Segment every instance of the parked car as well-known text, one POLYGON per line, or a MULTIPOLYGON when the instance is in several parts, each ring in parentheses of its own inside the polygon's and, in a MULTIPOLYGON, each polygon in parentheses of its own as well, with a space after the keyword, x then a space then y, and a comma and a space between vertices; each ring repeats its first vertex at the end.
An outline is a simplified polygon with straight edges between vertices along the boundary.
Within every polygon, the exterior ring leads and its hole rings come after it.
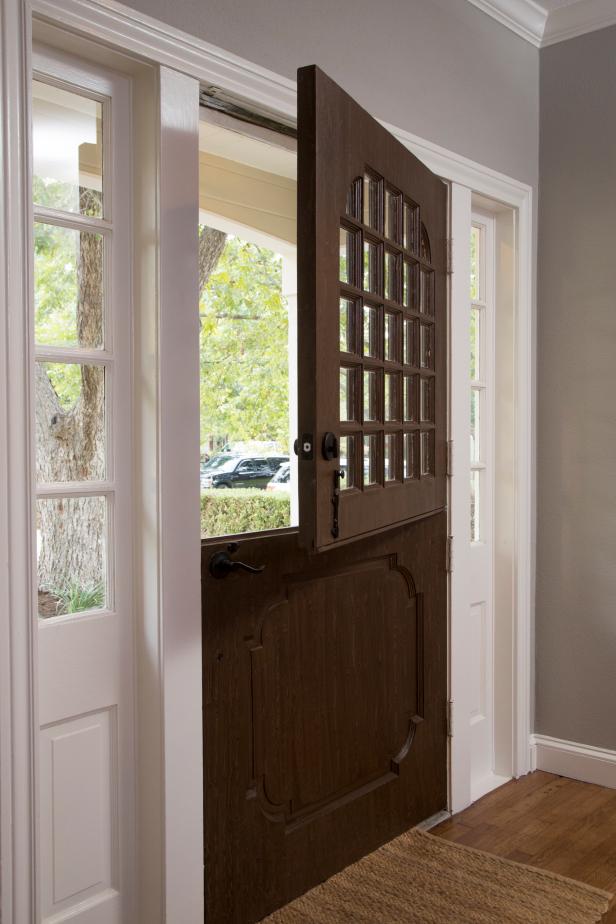
POLYGON ((291 489, 290 476, 290 462, 287 461, 280 466, 275 474, 266 487, 266 491, 272 493, 282 493, 289 494, 291 489))
POLYGON ((278 455, 268 455, 266 457, 271 467, 273 472, 277 472, 281 466, 289 462, 288 456, 278 455))
POLYGON ((201 469, 201 489, 218 488, 265 488, 279 467, 278 457, 271 459, 260 457, 250 457, 224 454, 216 456, 201 469))

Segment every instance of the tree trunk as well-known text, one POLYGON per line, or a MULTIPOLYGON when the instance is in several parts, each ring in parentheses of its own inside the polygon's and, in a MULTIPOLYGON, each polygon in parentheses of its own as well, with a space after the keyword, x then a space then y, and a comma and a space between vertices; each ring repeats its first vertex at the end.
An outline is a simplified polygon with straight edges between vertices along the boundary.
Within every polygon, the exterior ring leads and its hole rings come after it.
MULTIPOLYGON (((45 364, 37 363, 35 385, 37 476, 39 483, 98 481, 105 479, 105 392, 104 367, 95 365, 80 365, 80 392, 72 407, 63 406, 52 384, 53 370, 45 364)), ((39 501, 37 515, 40 538, 38 565, 39 589, 64 597, 70 592, 102 590, 105 572, 105 501, 97 498, 67 498, 39 501)), ((81 233, 79 247, 77 313, 77 336, 79 347, 98 348, 103 341, 103 243, 100 234, 81 233)), ((199 239, 199 288, 200 294, 218 262, 226 241, 225 233, 203 227, 199 239)), ((81 208, 83 215, 91 212, 101 194, 83 189, 81 197, 81 208)))
MULTIPOLYGON (((53 374, 53 366, 37 363, 35 386, 37 461, 37 481, 46 483, 103 480, 105 476, 105 375, 103 365, 79 365, 79 395, 72 406, 63 406, 53 386, 48 370, 53 374)), ((65 594, 75 589, 92 590, 104 582, 104 533, 105 503, 99 497, 39 501, 38 522, 40 530, 40 547, 38 563, 39 588, 55 594, 65 594)), ((97 348, 102 344, 103 318, 103 244, 101 235, 82 231, 79 237, 78 284, 76 319, 78 345, 87 348, 97 348)), ((95 206, 99 193, 84 189, 81 196, 81 213, 88 214, 95 206)))
POLYGON ((212 273, 217 265, 225 245, 227 235, 223 232, 217 230, 203 225, 199 234, 199 294, 201 295, 212 273))

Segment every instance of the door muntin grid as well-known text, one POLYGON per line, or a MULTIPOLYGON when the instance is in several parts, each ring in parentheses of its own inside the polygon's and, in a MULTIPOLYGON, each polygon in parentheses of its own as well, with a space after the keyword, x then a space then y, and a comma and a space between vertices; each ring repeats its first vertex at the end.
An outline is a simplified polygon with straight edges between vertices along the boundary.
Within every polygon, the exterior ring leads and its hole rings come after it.
POLYGON ((341 413, 339 422, 341 446, 353 460, 352 479, 344 477, 340 486, 342 492, 377 490, 435 476, 435 412, 436 372, 435 271, 431 261, 431 248, 427 230, 421 221, 419 205, 368 166, 362 176, 355 177, 348 190, 345 215, 341 217, 341 266, 339 292, 340 315, 341 413), (353 414, 349 411, 346 384, 351 367, 355 392, 353 414))

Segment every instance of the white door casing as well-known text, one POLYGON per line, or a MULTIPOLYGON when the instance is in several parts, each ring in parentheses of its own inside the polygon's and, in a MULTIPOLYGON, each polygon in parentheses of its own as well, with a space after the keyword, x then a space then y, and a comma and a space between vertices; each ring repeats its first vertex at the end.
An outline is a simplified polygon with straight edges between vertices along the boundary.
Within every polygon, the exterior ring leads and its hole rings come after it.
POLYGON ((103 238, 103 306, 105 337, 103 350, 35 346, 35 358, 49 362, 89 362, 105 368, 106 480, 37 485, 36 496, 40 499, 102 498, 106 508, 106 599, 102 609, 38 620, 38 639, 40 912, 42 921, 108 924, 131 920, 135 910, 134 606, 131 389, 131 241, 129 116, 130 94, 126 78, 44 48, 34 49, 33 68, 36 79, 103 103, 103 154, 104 218, 95 219, 34 208, 34 218, 56 226, 100 233, 103 238))

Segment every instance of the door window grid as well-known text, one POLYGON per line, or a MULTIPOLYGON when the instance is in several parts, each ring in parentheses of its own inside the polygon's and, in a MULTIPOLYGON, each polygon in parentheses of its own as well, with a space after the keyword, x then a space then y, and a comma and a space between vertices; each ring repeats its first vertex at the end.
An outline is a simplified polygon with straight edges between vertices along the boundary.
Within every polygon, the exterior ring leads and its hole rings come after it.
POLYGON ((352 464, 353 477, 342 481, 341 490, 370 489, 435 475, 435 380, 434 271, 430 263, 430 247, 426 228, 420 221, 419 207, 368 168, 363 175, 351 184, 341 225, 340 297, 341 407, 340 422, 341 448, 354 453, 354 459, 342 458, 341 468, 346 472, 352 464), (351 410, 348 382, 354 382, 351 410), (359 332, 359 337, 347 334, 351 330, 359 332))
POLYGON ((36 481, 37 571, 39 575, 39 616, 46 617, 112 609, 114 605, 112 570, 113 499, 115 494, 111 419, 114 355, 108 304, 109 296, 111 234, 111 164, 108 123, 109 99, 39 74, 33 78, 33 207, 35 258, 34 336, 36 427, 36 481), (91 137, 79 126, 78 144, 72 152, 65 128, 88 115, 93 123, 91 137), (55 173, 48 167, 45 145, 62 152, 66 160, 55 173), (41 585, 41 569, 53 574, 59 558, 63 558, 62 574, 54 587, 47 577, 41 585), (66 575, 78 575, 87 557, 97 565, 89 568, 87 581, 67 580, 66 575), (50 432, 63 430, 53 444, 42 436, 40 424, 48 422, 50 432), (56 115, 64 105, 72 118, 63 124, 61 116, 44 117, 46 103, 56 115), (83 543, 70 541, 82 524, 83 543), (66 548, 58 550, 57 543, 64 530, 66 548), (74 317, 66 327, 67 305, 74 317), (54 403, 46 416, 45 397, 54 403), (38 130, 37 117, 40 112, 43 131, 38 130), (82 465, 87 452, 90 463, 82 465))
POLYGON ((488 387, 486 379, 487 361, 487 312, 489 308, 487 301, 486 270, 486 245, 487 225, 473 220, 470 237, 470 298, 469 361, 470 393, 470 538, 472 543, 484 542, 484 505, 486 484, 487 414, 488 387))

